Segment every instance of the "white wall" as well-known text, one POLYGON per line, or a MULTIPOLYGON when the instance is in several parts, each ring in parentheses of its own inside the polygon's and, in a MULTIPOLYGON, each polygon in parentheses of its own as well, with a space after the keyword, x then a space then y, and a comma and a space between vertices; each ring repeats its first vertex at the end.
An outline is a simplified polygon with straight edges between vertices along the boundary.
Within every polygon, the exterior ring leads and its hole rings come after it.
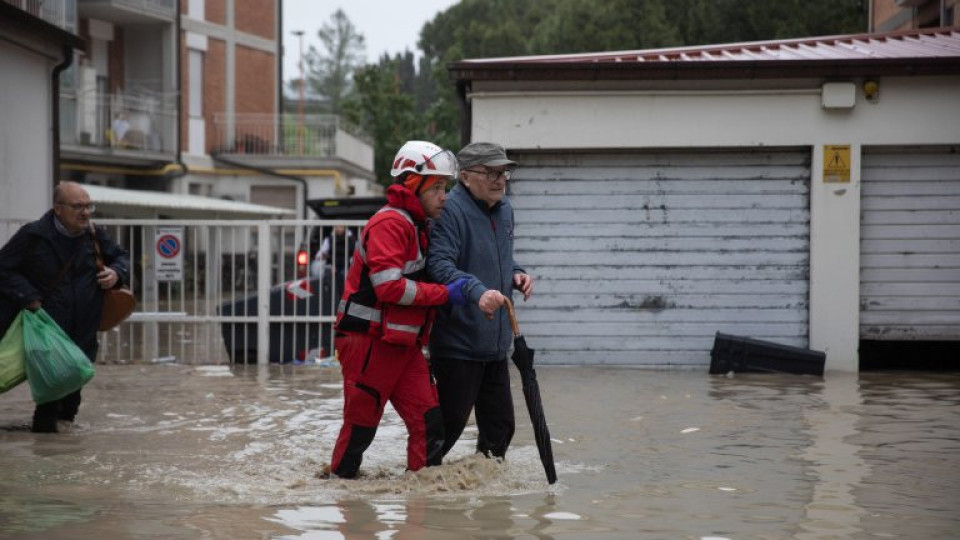
POLYGON ((677 83, 674 89, 640 90, 489 91, 470 94, 472 110, 472 141, 498 141, 510 149, 589 149, 702 147, 804 146, 812 150, 810 348, 827 351, 827 371, 858 371, 859 275, 860 152, 862 145, 960 144, 960 77, 879 78, 879 100, 869 103, 858 88, 853 109, 823 109, 819 82, 808 81, 798 84, 787 81, 769 81, 770 89, 757 89, 757 81, 746 82, 752 89, 697 90, 697 83, 677 83), (833 144, 851 144, 851 180, 849 184, 823 184, 822 146, 833 144))
POLYGON ((51 75, 53 64, 50 60, 0 40, 0 73, 17 76, 0 76, 0 195, 0 217, 7 219, 36 219, 51 206, 53 174, 52 167, 52 132, 51 75))
POLYGON ((372 145, 338 128, 335 135, 335 145, 337 157, 345 160, 367 170, 373 170, 374 166, 374 154, 372 145))
POLYGON ((858 90, 856 107, 845 110, 825 110, 821 108, 820 84, 807 84, 805 88, 758 90, 670 90, 529 92, 478 92, 470 95, 473 116, 472 140, 495 140, 512 149, 706 147, 811 145, 824 138, 837 142, 859 142, 863 144, 901 144, 906 139, 915 144, 937 144, 960 141, 960 77, 900 78, 880 79, 880 97, 876 103, 868 103, 858 90))

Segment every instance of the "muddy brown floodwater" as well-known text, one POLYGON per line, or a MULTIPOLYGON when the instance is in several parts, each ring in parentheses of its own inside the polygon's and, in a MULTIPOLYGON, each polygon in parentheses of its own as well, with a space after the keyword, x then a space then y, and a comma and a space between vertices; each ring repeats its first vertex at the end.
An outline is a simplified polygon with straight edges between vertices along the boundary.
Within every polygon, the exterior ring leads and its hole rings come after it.
POLYGON ((514 371, 518 432, 504 464, 471 455, 477 432, 469 428, 444 465, 414 474, 404 471, 405 431, 397 415, 389 409, 356 481, 324 480, 316 476, 328 459, 338 430, 342 396, 339 370, 320 366, 196 366, 174 365, 102 365, 86 390, 77 426, 51 436, 24 431, 33 407, 26 384, 0 397, 0 538, 19 539, 513 539, 943 539, 960 537, 960 374, 891 373, 830 374, 825 378, 785 375, 708 376, 704 370, 665 371, 575 367, 539 367, 538 372, 560 482, 547 485, 514 371))

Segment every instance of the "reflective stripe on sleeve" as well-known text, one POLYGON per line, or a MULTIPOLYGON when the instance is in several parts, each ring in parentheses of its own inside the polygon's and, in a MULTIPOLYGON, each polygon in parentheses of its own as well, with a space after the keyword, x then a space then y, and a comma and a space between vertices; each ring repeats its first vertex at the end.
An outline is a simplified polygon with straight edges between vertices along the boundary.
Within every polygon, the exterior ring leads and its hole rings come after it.
POLYGON ((406 278, 405 283, 404 293, 397 303, 401 305, 411 305, 414 301, 417 291, 417 283, 406 278))
POLYGON ((363 238, 362 235, 356 244, 355 249, 359 254, 362 261, 366 264, 366 255, 365 248, 363 244, 363 238))
POLYGON ((376 287, 387 282, 402 279, 403 275, 401 269, 397 268, 391 268, 375 273, 371 273, 369 276, 372 286, 376 287))
POLYGON ((403 273, 404 275, 408 275, 423 269, 425 266, 425 258, 420 257, 417 260, 409 261, 404 264, 403 273))

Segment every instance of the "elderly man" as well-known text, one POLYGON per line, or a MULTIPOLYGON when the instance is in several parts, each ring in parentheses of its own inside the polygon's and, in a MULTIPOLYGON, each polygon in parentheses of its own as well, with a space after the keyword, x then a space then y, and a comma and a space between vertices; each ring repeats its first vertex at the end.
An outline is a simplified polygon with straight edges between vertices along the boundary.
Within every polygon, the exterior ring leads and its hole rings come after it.
POLYGON ((431 365, 436 376, 440 407, 444 418, 445 441, 444 454, 449 451, 462 433, 470 414, 474 409, 478 432, 477 451, 489 456, 503 458, 513 436, 515 425, 507 358, 511 343, 512 332, 505 310, 498 310, 513 289, 521 290, 525 300, 531 296, 533 279, 513 260, 514 212, 505 193, 516 162, 508 159, 502 145, 477 141, 464 147, 458 154, 460 169, 459 183, 450 193, 444 211, 432 231, 427 266, 430 276, 439 283, 449 283, 466 278, 464 291, 471 302, 478 302, 480 310, 440 308, 430 344, 431 365))
MULTIPOLYGON (((54 188, 53 208, 36 221, 23 225, 0 250, 0 293, 4 306, 4 319, 10 319, 21 309, 37 310, 42 306, 93 363, 98 346, 97 335, 103 302, 103 291, 127 282, 129 269, 129 254, 100 228, 95 229, 105 267, 98 272, 94 254, 93 233, 90 219, 95 207, 83 186, 73 182, 62 182, 54 188)), ((58 422, 73 422, 79 410, 82 395, 79 390, 59 400, 37 405, 33 416, 32 431, 43 433, 58 432, 58 422)), ((0 321, 4 332, 10 321, 0 321)))

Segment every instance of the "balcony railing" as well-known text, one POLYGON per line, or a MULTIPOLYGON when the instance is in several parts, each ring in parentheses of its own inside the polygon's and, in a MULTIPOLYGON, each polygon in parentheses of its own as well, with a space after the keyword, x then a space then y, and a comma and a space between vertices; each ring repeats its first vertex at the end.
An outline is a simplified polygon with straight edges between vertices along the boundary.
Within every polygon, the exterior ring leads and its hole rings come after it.
POLYGON ((343 158, 363 166, 372 165, 372 141, 356 127, 336 115, 309 115, 283 114, 279 115, 252 113, 230 115, 221 113, 215 115, 215 138, 212 144, 214 152, 236 154, 251 154, 267 157, 343 158))
POLYGON ((176 151, 177 94, 144 93, 107 94, 95 92, 86 92, 75 96, 67 95, 61 96, 61 143, 65 145, 77 145, 150 152, 171 153, 176 151))
POLYGON ((165 15, 173 15, 176 11, 176 0, 112 0, 113 5, 146 13, 153 13, 165 15))
POLYGON ((76 0, 0 0, 12 5, 35 16, 44 20, 49 23, 71 32, 75 32, 76 28, 76 0))

